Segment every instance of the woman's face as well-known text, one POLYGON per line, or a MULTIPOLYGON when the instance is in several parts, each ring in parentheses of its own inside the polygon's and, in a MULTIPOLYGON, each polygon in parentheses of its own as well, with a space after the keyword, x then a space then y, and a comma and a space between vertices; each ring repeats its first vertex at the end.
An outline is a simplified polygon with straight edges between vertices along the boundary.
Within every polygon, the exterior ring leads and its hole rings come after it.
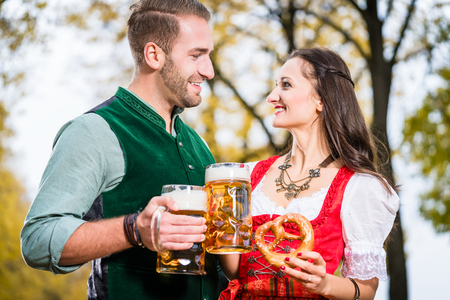
POLYGON ((311 124, 316 120, 323 108, 319 97, 315 91, 311 82, 303 76, 301 71, 303 67, 304 61, 299 58, 292 58, 283 65, 280 70, 276 82, 276 88, 267 96, 267 101, 274 106, 275 110, 273 122, 273 126, 277 128, 284 128, 289 130, 302 129, 307 130, 311 128, 311 124))

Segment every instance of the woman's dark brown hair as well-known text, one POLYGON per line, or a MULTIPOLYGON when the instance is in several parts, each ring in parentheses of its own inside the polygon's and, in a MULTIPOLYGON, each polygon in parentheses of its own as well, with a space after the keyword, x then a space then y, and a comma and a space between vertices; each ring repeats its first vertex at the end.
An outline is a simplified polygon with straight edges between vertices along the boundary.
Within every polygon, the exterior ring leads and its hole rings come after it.
POLYGON ((348 168, 356 172, 369 174, 378 178, 388 192, 391 193, 389 186, 395 188, 390 180, 376 171, 377 153, 373 146, 371 134, 368 128, 357 100, 352 79, 347 65, 339 55, 331 50, 318 48, 303 48, 292 52, 287 60, 298 58, 304 61, 301 71, 303 76, 311 81, 323 104, 323 110, 319 117, 327 144, 334 158, 340 157, 348 168))

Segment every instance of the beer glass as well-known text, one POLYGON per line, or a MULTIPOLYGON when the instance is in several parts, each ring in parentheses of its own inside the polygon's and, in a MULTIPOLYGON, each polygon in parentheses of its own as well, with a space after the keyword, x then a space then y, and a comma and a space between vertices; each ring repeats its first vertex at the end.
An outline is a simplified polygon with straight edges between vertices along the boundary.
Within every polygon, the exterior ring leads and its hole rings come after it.
POLYGON ((206 216, 208 228, 206 235, 206 251, 215 254, 246 253, 252 251, 252 243, 251 239, 252 229, 251 204, 251 197, 250 174, 248 165, 237 163, 220 163, 210 165, 206 168, 205 179, 206 183, 205 185, 207 196, 207 212, 206 216))
MULTIPOLYGON (((185 250, 175 251, 164 249, 161 244, 159 237, 159 227, 162 214, 168 208, 162 207, 158 207, 155 211, 152 217, 153 243, 158 254, 156 271, 159 273, 180 274, 200 275, 204 274, 204 261, 205 251, 204 242, 196 243, 189 249, 185 250)), ((170 195, 173 199, 181 208, 177 211, 171 211, 172 214, 181 215, 187 215, 197 217, 204 217, 206 210, 206 194, 202 186, 180 185, 163 185, 161 195, 170 195)))

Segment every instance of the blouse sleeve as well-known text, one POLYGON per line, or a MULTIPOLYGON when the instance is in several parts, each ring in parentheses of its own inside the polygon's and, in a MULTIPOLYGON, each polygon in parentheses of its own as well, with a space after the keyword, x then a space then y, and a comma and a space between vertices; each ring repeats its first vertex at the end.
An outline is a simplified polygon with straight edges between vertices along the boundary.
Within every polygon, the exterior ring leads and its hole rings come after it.
POLYGON ((341 272, 344 277, 356 278, 362 280, 366 280, 376 277, 380 280, 387 281, 386 260, 386 254, 383 248, 383 243, 391 231, 396 214, 399 208, 399 197, 393 190, 391 195, 386 191, 380 181, 376 178, 368 174, 355 173, 350 180, 347 186, 344 194, 341 212, 341 218, 343 226, 343 237, 345 245, 343 263, 341 272))
POLYGON ((249 166, 249 170, 250 174, 252 173, 254 168, 259 161, 253 161, 255 162, 250 162, 244 163, 249 166))

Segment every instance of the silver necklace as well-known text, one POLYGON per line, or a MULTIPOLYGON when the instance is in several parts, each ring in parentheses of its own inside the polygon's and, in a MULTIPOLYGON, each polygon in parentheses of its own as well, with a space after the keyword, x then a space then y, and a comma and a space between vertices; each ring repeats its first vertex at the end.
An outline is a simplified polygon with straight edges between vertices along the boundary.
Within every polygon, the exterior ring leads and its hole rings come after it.
POLYGON ((275 191, 279 193, 280 192, 287 191, 284 195, 286 199, 290 201, 292 198, 296 198, 298 194, 302 191, 309 189, 309 184, 313 178, 320 177, 320 169, 325 168, 331 163, 335 160, 331 154, 321 163, 319 164, 318 168, 312 169, 309 170, 309 175, 301 179, 294 181, 293 182, 287 170, 289 168, 292 166, 289 162, 291 158, 291 152, 286 157, 285 162, 281 165, 277 167, 281 170, 279 177, 275 179, 276 186, 281 186, 275 191), (296 183, 306 180, 306 182, 301 185, 297 185, 296 183), (290 182, 286 184, 285 178, 285 173, 290 182))

